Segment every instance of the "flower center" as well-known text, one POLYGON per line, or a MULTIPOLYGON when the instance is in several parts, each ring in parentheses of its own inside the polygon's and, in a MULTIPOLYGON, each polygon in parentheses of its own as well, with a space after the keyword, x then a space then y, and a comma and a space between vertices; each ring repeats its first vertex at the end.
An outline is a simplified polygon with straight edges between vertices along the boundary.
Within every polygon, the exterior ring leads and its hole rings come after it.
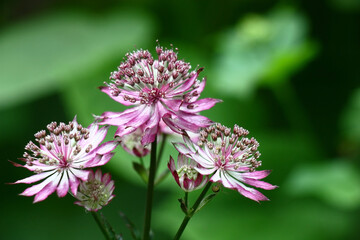
POLYGON ((165 96, 165 94, 157 88, 153 88, 149 91, 143 91, 140 93, 141 101, 142 104, 150 104, 157 103, 160 98, 164 98, 165 96))
POLYGON ((179 170, 178 168, 177 172, 179 176, 179 178, 183 176, 184 175, 188 176, 187 177, 187 178, 195 180, 197 178, 198 172, 191 166, 184 165, 186 166, 182 166, 179 170))

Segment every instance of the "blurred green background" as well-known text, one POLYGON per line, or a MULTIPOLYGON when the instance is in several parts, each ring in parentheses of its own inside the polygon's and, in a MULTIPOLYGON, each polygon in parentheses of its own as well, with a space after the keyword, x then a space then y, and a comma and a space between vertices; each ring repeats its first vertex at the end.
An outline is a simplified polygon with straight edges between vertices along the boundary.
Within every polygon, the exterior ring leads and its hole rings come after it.
MULTIPOLYGON (((0 138, 1 158, 0 239, 104 239, 91 216, 75 204, 71 196, 60 199, 54 194, 43 202, 32 205, 33 198, 18 196, 27 186, 6 184, 30 175, 30 171, 13 167, 8 161, 22 156, 26 142, 34 139, 33 134, 42 129, 51 121, 69 121, 77 114, 78 121, 86 125, 92 122, 92 114, 100 114, 105 111, 120 111, 124 109, 96 88, 109 78, 109 73, 116 69, 126 52, 139 48, 148 49, 154 54, 157 38, 162 46, 170 47, 170 43, 179 48, 179 55, 195 67, 199 65, 205 67, 200 77, 207 77, 207 85, 201 97, 223 98, 224 102, 203 113, 213 120, 231 126, 236 123, 248 129, 259 142, 263 169, 273 170, 267 181, 281 187, 272 191, 261 191, 272 200, 259 204, 243 197, 234 191, 223 189, 213 201, 193 218, 181 239, 245 239, 249 240, 266 239, 360 239, 359 227, 360 207, 360 75, 359 71, 360 13, 360 0, 288 1, 261 0, 185 1, 134 1, 4 0, 1 4, 0 29, 0 138)), ((123 210, 141 230, 145 200, 145 187, 141 180, 131 169, 131 163, 135 158, 120 150, 103 170, 111 172, 116 182, 115 199, 103 211, 116 230, 123 233, 125 239, 131 239, 118 213, 123 210)), ((171 239, 182 221, 183 216, 177 200, 183 193, 170 176, 156 190, 153 218, 154 239, 171 239)), ((162 167, 170 154, 177 155, 168 144, 162 167)))

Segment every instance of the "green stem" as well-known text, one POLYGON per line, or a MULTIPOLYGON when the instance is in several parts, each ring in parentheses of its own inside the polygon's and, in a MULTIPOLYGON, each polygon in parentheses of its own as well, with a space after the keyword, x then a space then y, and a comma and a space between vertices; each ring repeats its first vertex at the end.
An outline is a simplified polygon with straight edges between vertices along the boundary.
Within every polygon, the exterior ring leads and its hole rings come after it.
POLYGON ((174 238, 174 240, 179 240, 189 221, 199 206, 201 202, 204 198, 212 183, 213 182, 208 182, 207 184, 197 199, 193 206, 188 212, 188 214, 184 217, 183 221, 178 230, 174 238))
MULTIPOLYGON (((157 158, 157 166, 160 166, 160 161, 161 163, 162 156, 165 146, 165 144, 167 136, 166 134, 163 134, 163 138, 162 142, 160 146, 159 152, 157 158)), ((158 168, 159 167, 157 167, 156 172, 158 168)))
POLYGON ((150 169, 148 183, 147 194, 146 201, 145 218, 143 236, 142 240, 149 240, 150 235, 151 219, 152 205, 154 188, 154 184, 156 169, 156 153, 157 143, 157 139, 156 136, 154 142, 151 143, 151 152, 150 165, 150 169))
POLYGON ((186 208, 188 209, 188 192, 185 192, 185 194, 184 199, 186 208))
POLYGON ((99 216, 98 212, 91 212, 93 217, 94 217, 95 220, 102 232, 107 240, 111 240, 111 238, 103 222, 99 216))

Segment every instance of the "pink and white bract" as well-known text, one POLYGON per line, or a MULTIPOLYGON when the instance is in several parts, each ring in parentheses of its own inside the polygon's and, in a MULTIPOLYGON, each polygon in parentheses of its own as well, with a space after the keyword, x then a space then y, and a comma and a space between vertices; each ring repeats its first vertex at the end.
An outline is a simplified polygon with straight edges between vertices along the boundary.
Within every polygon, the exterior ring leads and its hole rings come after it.
POLYGON ((91 211, 95 211, 99 210, 104 206, 108 204, 114 197, 113 192, 115 187, 114 182, 111 178, 109 172, 103 175, 99 168, 95 173, 91 170, 88 177, 87 181, 83 181, 80 183, 78 191, 75 197, 80 201, 75 202, 75 204, 85 207, 86 210, 91 211))
POLYGON ((170 155, 170 160, 168 164, 168 167, 177 183, 184 191, 189 192, 202 188, 208 181, 208 177, 206 175, 205 177, 198 172, 195 168, 196 168, 198 164, 193 160, 182 154, 178 155, 177 165, 176 165, 174 160, 170 155))
POLYGON ((111 73, 110 79, 112 79, 111 83, 106 83, 107 86, 100 87, 101 91, 107 94, 114 100, 126 106, 135 106, 120 113, 112 112, 104 112, 100 118, 102 120, 101 124, 113 125, 118 127, 115 135, 121 137, 130 133, 141 127, 144 131, 141 143, 145 145, 154 141, 156 135, 165 130, 164 125, 170 123, 176 126, 170 126, 173 130, 178 128, 194 132, 198 131, 202 127, 207 127, 213 122, 205 117, 197 114, 202 111, 209 109, 215 105, 220 100, 208 98, 198 100, 199 97, 205 86, 205 80, 200 81, 196 79, 203 68, 190 72, 190 64, 178 59, 176 52, 157 46, 156 51, 159 59, 154 59, 148 50, 139 50, 126 55, 126 60, 120 64, 117 71, 111 73), (163 116, 167 114, 168 122, 163 121, 163 116))
POLYGON ((24 167, 37 174, 15 182, 16 183, 24 183, 29 184, 43 180, 42 182, 26 189, 21 195, 28 196, 35 196, 34 202, 38 202, 45 199, 56 190, 59 197, 64 197, 70 188, 74 196, 77 194, 77 190, 80 180, 87 181, 90 170, 83 170, 87 168, 105 165, 114 154, 110 152, 117 146, 117 142, 113 141, 107 142, 101 145, 100 144, 104 139, 108 131, 108 127, 99 128, 97 124, 93 123, 87 128, 82 127, 75 119, 67 125, 63 123, 58 124, 54 121, 46 126, 50 133, 48 135, 44 129, 35 134, 38 145, 30 141, 25 148, 28 152, 24 152, 24 158, 20 159, 27 163, 24 165, 14 163, 14 165, 24 167))
POLYGON ((249 132, 243 128, 235 125, 233 129, 233 133, 231 133, 231 129, 217 123, 200 131, 200 135, 198 144, 193 143, 186 134, 184 137, 185 144, 181 143, 175 143, 174 145, 179 152, 195 160, 200 166, 195 168, 201 175, 212 175, 209 181, 216 182, 220 182, 224 187, 237 190, 241 194, 246 197, 256 201, 270 200, 261 193, 253 188, 246 186, 245 184, 262 189, 271 190, 278 187, 259 180, 264 178, 270 174, 270 170, 256 171, 254 170, 261 165, 261 161, 257 160, 260 154, 257 150, 259 143, 253 138, 249 139, 245 137, 249 132))
POLYGON ((143 135, 143 130, 142 128, 138 128, 133 132, 127 135, 123 136, 119 138, 121 146, 122 146, 124 150, 133 155, 139 157, 143 157, 150 153, 150 146, 141 144, 141 140, 143 135))

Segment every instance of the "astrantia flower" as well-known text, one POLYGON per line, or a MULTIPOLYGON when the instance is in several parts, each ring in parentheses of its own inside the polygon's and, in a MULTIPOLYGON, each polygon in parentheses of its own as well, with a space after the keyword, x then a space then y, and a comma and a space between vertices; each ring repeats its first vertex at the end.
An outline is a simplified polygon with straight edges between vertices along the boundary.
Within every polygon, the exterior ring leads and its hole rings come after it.
POLYGON ((269 199, 258 191, 253 188, 247 186, 244 184, 268 190, 278 187, 259 180, 264 178, 270 174, 270 170, 256 171, 254 170, 261 165, 261 161, 257 160, 260 154, 257 150, 259 143, 253 138, 246 138, 249 132, 235 124, 232 134, 231 129, 219 124, 215 124, 200 131, 200 136, 198 144, 193 143, 187 136, 184 136, 185 144, 181 143, 175 143, 174 145, 179 152, 195 160, 200 166, 195 168, 200 174, 207 175, 212 175, 209 181, 216 182, 220 182, 224 187, 237 190, 238 192, 246 197, 256 201, 263 201, 269 199))
POLYGON ((208 181, 208 177, 207 176, 205 177, 202 175, 195 169, 198 165, 195 161, 190 158, 189 158, 182 154, 178 154, 177 167, 174 160, 170 155, 170 160, 168 164, 168 167, 170 170, 177 183, 184 191, 189 192, 202 188, 208 181))
POLYGON ((129 153, 138 157, 143 157, 147 155, 150 151, 150 146, 141 144, 141 140, 143 135, 143 130, 142 128, 138 128, 133 132, 129 134, 119 138, 122 147, 129 153))
POLYGON ((106 112, 99 118, 103 120, 101 124, 107 124, 117 126, 116 135, 121 137, 130 133, 141 127, 144 131, 142 141, 143 145, 153 142, 156 135, 163 130, 159 125, 164 125, 163 118, 164 115, 181 129, 195 132, 201 127, 207 127, 212 123, 208 118, 198 115, 199 112, 213 107, 219 100, 209 98, 198 100, 199 97, 205 86, 205 80, 200 81, 196 79, 202 70, 202 67, 196 71, 189 72, 191 68, 190 64, 178 59, 176 51, 161 48, 157 46, 156 50, 158 57, 155 61, 149 51, 145 50, 139 50, 126 55, 126 60, 119 65, 118 71, 112 72, 110 78, 112 81, 100 89, 116 101, 124 105, 135 106, 120 113, 112 112, 106 112))
POLYGON ((95 173, 92 171, 89 173, 88 180, 84 182, 83 180, 80 184, 78 191, 75 197, 80 201, 75 202, 75 204, 85 207, 87 211, 95 211, 99 210, 104 206, 108 204, 114 197, 113 192, 115 187, 114 182, 111 178, 109 173, 103 175, 99 168, 95 173))
POLYGON ((35 134, 38 145, 30 141, 25 148, 29 152, 25 152, 24 157, 20 160, 26 161, 25 165, 16 164, 14 165, 24 167, 37 174, 15 182, 16 183, 26 183, 28 184, 43 180, 42 182, 26 189, 21 195, 28 196, 35 196, 34 202, 38 202, 45 199, 56 190, 59 197, 64 197, 70 188, 73 195, 76 195, 80 180, 87 181, 90 170, 83 170, 87 168, 104 165, 110 160, 113 155, 111 152, 117 146, 117 142, 111 141, 100 145, 107 133, 108 127, 99 128, 97 124, 92 124, 87 128, 82 127, 75 119, 67 125, 63 123, 58 124, 54 121, 46 126, 50 133, 48 135, 44 129, 35 134))

